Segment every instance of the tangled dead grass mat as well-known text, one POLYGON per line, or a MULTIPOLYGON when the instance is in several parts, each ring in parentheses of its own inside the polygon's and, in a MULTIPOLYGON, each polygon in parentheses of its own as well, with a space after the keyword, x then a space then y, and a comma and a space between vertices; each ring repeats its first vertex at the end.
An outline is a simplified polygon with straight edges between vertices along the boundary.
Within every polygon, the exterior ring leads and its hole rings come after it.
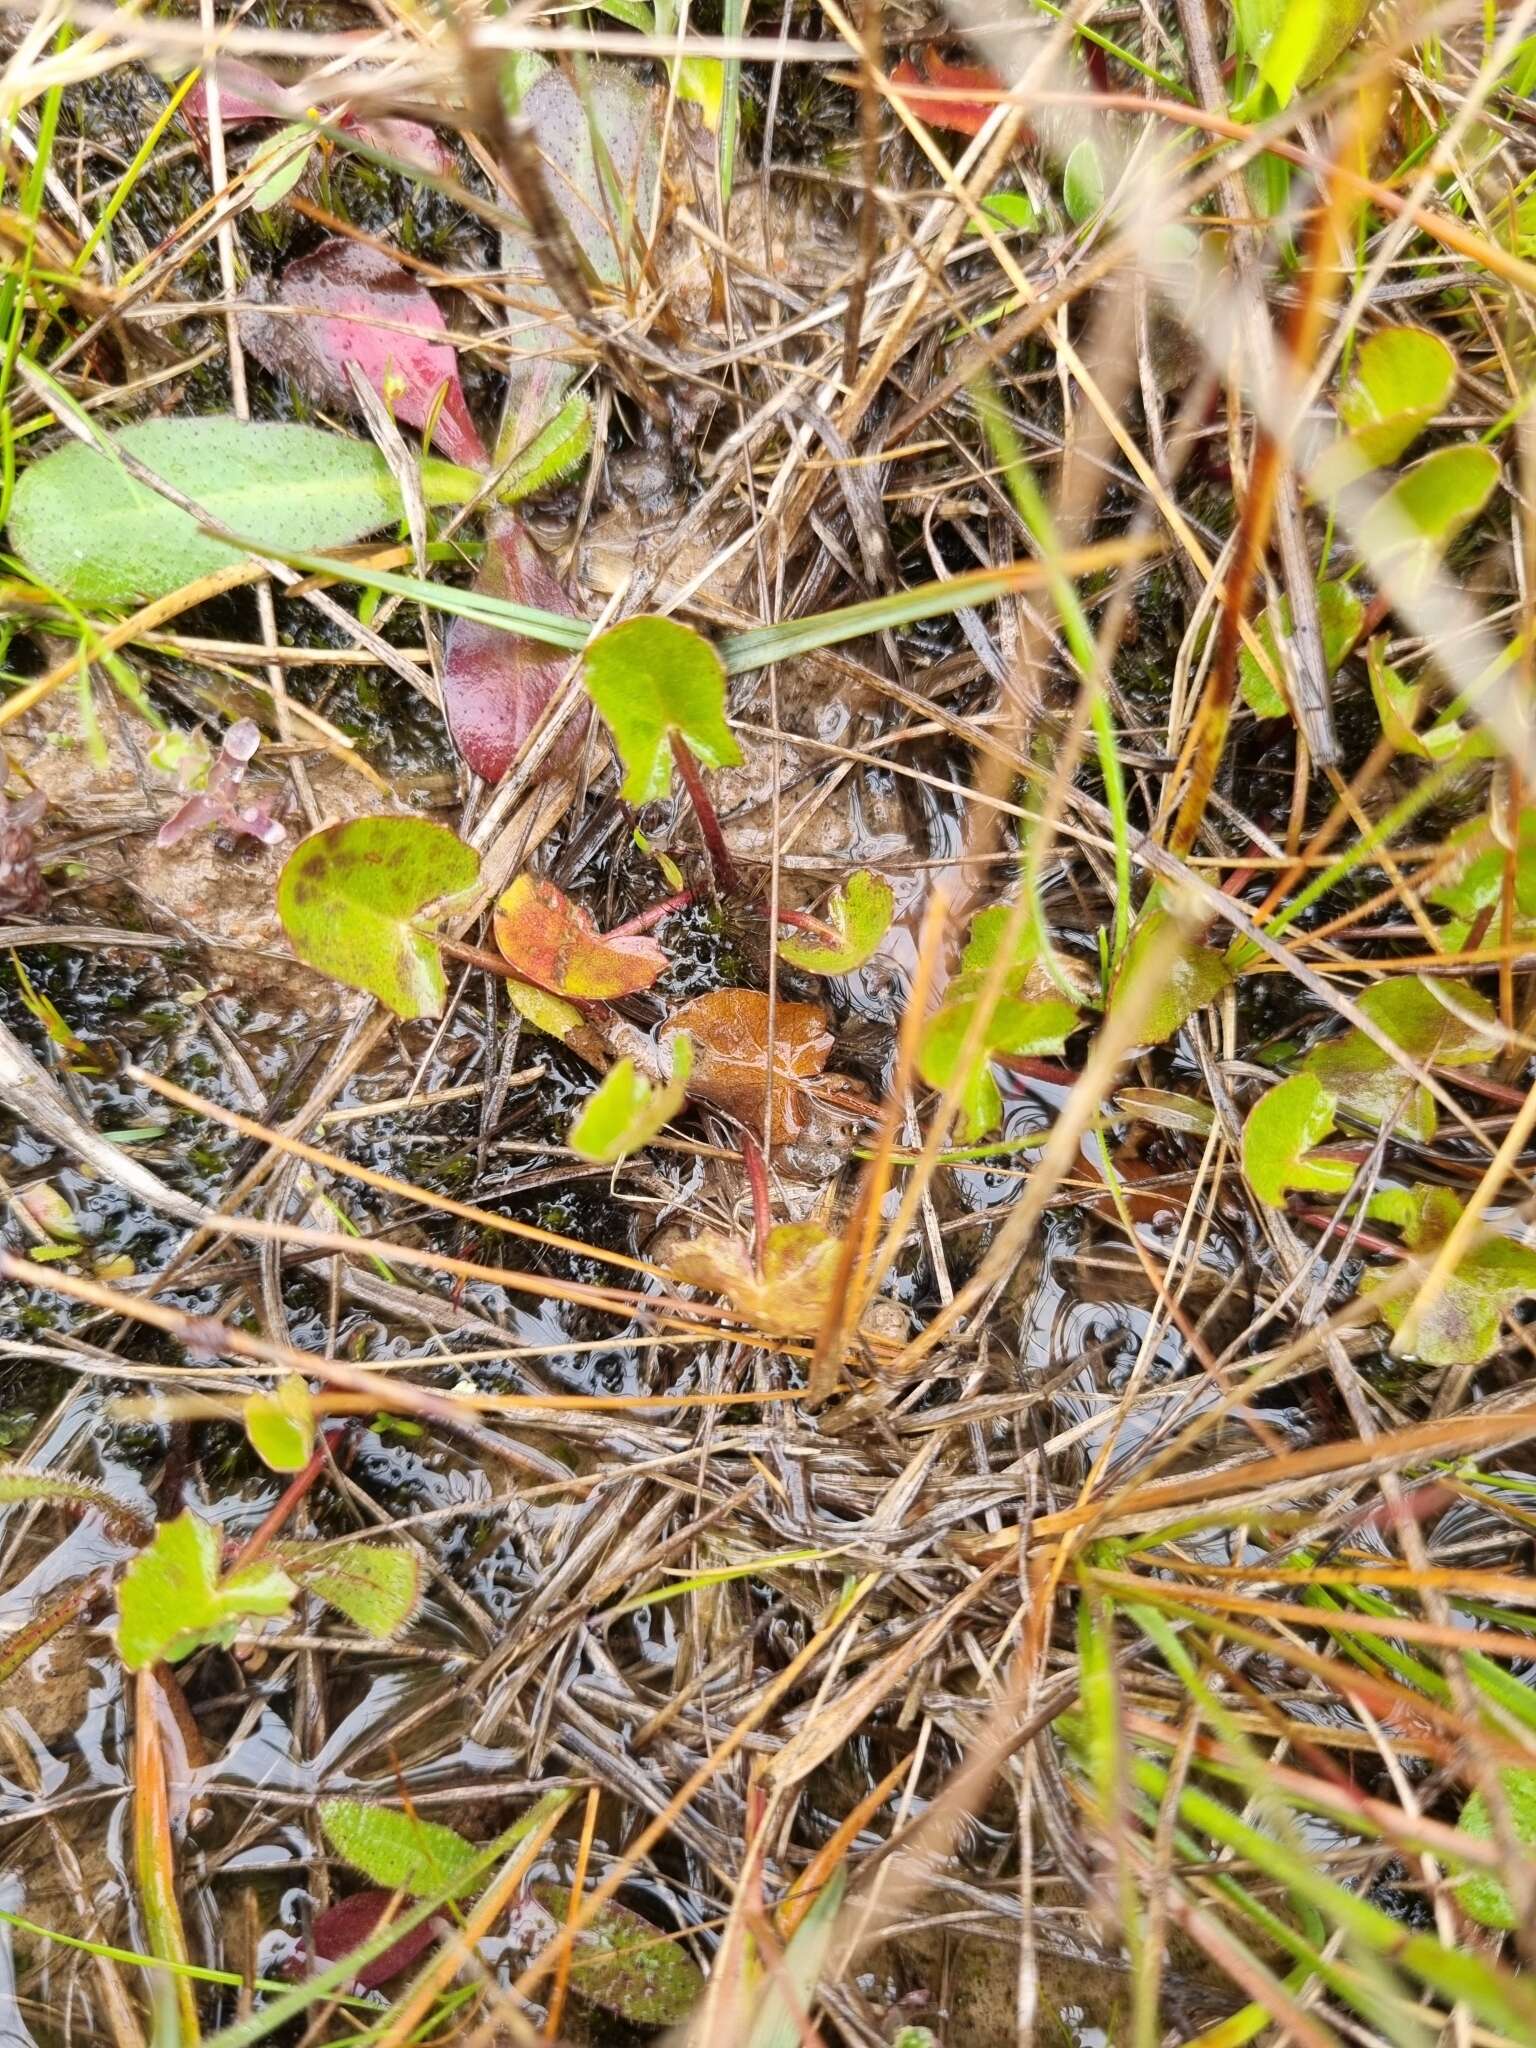
POLYGON ((25 0, 4 7, 0 428, 6 779, 1 797, 0 1948, 7 2041, 144 2043, 693 2041, 701 2048, 1536 2041, 1536 1630, 1532 1027, 1536 5, 1026 0, 1000 12, 607 3, 574 13, 340 5, 176 11, 25 0))

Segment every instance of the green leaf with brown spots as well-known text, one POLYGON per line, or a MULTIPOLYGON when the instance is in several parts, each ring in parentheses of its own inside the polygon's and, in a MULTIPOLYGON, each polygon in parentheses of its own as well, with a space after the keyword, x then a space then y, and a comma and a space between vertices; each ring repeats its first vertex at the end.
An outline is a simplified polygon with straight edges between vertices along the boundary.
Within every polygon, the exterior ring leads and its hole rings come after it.
POLYGON ((429 913, 448 908, 469 896, 479 876, 479 856, 445 826, 421 819, 384 816, 357 819, 325 828, 301 841, 284 866, 276 892, 278 913, 296 953, 309 965, 378 998, 403 1019, 440 1015, 447 984, 429 913))
MULTIPOLYGON (((665 1935, 633 1910, 611 1901, 602 1906, 575 1941, 569 1979, 571 1992, 586 2002, 600 2006, 637 2027, 667 2027, 679 2025, 690 2016, 703 1990, 704 1977, 680 1941, 665 1935)), ((571 1915, 571 1895, 566 1887, 538 1881, 530 1888, 540 1904, 563 1926, 571 1915)))

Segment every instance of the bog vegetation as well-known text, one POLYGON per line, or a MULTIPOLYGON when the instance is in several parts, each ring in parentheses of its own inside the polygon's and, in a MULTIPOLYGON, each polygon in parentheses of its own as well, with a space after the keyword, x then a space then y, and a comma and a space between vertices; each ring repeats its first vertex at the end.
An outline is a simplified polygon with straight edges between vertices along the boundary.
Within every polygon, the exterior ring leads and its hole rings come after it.
POLYGON ((0 105, 0 727, 0 1196, 0 1929, 19 2038, 54 2044, 694 2042, 700 2048, 1521 2044, 1536 2040, 1536 982, 1536 0, 1017 2, 1001 11, 607 0, 573 11, 341 6, 151 14, 43 0, 7 13, 0 105))

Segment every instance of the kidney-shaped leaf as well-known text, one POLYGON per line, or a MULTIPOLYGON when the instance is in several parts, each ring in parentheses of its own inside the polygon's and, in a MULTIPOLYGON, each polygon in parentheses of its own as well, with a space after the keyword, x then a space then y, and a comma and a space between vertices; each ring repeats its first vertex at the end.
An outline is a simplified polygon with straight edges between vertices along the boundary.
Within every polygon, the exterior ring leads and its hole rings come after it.
MULTIPOLYGON (((1204 944, 1188 943, 1169 965, 1165 962, 1155 968, 1159 980, 1155 990, 1138 989, 1138 998, 1149 1003, 1139 1030, 1143 1043, 1162 1043, 1178 1032, 1191 1016, 1215 1000, 1233 983, 1233 973, 1223 956, 1204 944)), ((1117 979, 1113 997, 1124 1004, 1130 991, 1151 970, 1147 963, 1162 950, 1169 913, 1156 909, 1140 920, 1125 954, 1117 979)))
POLYGON ((807 972, 834 975, 853 973, 867 962, 888 930, 894 909, 894 895, 889 883, 870 871, 858 869, 833 891, 826 907, 827 934, 801 929, 779 942, 780 959, 807 972))
POLYGON ((669 1044, 682 1032, 693 1040, 694 1067, 688 1090, 692 1097, 721 1107, 755 1132, 762 1133, 767 1074, 772 1069, 772 1120, 776 1139, 794 1139, 805 1126, 807 1111, 802 1083, 822 1073, 834 1043, 823 1012, 816 1005, 782 1000, 775 1005, 770 1057, 768 998, 762 991, 724 988, 693 999, 674 1012, 664 1028, 663 1041, 669 1044))
POLYGON ((220 1571, 221 1536, 212 1525, 189 1511, 158 1527, 153 1543, 131 1562, 118 1585, 116 1641, 124 1665, 132 1672, 162 1661, 177 1662, 205 1644, 229 1644, 247 1619, 287 1616, 296 1590, 292 1581, 272 1560, 258 1560, 223 1576, 220 1571))
POLYGON ((414 1617, 422 1595, 422 1568, 416 1556, 403 1548, 359 1541, 338 1546, 282 1545, 277 1553, 284 1565, 309 1593, 316 1594, 375 1640, 386 1640, 398 1633, 414 1617))
MULTIPOLYGON (((1003 1100, 990 1068, 993 1055, 1040 1056, 1060 1053, 1077 1022, 1077 1008, 1059 995, 1012 994, 1005 991, 991 1009, 978 1050, 965 1069, 960 1097, 961 1132, 968 1143, 982 1138, 1002 1121, 1003 1100)), ((918 1063, 923 1079, 936 1088, 948 1089, 961 1074, 961 1055, 979 1004, 983 976, 964 972, 955 978, 941 1007, 927 1020, 919 1046, 918 1063)))
POLYGON ((472 891, 479 874, 478 856, 446 827, 427 820, 387 817, 360 818, 326 828, 303 839, 286 862, 278 883, 277 909, 294 950, 312 967, 376 996, 401 1017, 408 1019, 439 1015, 447 992, 440 951, 424 923, 429 906, 449 904, 472 891))
POLYGON ((1376 635, 1367 646, 1367 668, 1370 687, 1383 735, 1397 751, 1433 761, 1443 761, 1470 745, 1480 751, 1486 737, 1480 730, 1469 733, 1449 710, 1419 730, 1420 715, 1429 693, 1426 682, 1409 683, 1386 658, 1386 635, 1376 635))
MULTIPOLYGON (((1495 1012, 1485 998, 1464 981, 1405 977, 1378 982, 1355 998, 1358 1009, 1417 1064, 1447 1067, 1477 1065, 1491 1058, 1500 1045, 1495 1012)), ((1364 1031, 1353 1028, 1312 1048, 1303 1063, 1349 1113, 1371 1124, 1391 1120, 1404 1135, 1423 1140, 1433 1137, 1438 1121, 1434 1098, 1364 1031)))
POLYGON ((1349 1162, 1313 1152, 1335 1129, 1338 1101, 1313 1074, 1302 1072, 1280 1083, 1259 1099, 1247 1115, 1242 1136, 1242 1169, 1255 1195, 1270 1207, 1283 1208, 1289 1190, 1343 1193, 1351 1185, 1355 1172, 1349 1162))
POLYGON ((1500 478, 1499 462, 1489 449, 1470 442, 1438 449, 1410 467, 1366 513, 1359 534, 1361 552, 1373 574, 1391 573, 1411 593, 1426 584, 1450 542, 1484 509, 1500 478))
MULTIPOLYGON (((112 442, 240 537, 286 554, 334 549, 362 538, 401 516, 400 490, 377 449, 310 426, 209 417, 158 420, 123 429, 112 442)), ((12 549, 39 580, 85 607, 118 607, 152 600, 237 564, 245 553, 209 536, 190 515, 141 483, 103 452, 73 440, 27 466, 16 486, 9 527, 12 549)))
POLYGON ((454 349, 442 339, 447 326, 433 297, 406 269, 369 244, 337 236, 286 267, 276 292, 277 313, 253 305, 240 313, 240 331, 245 345, 269 371, 288 373, 314 403, 357 410, 345 365, 353 363, 397 419, 422 430, 440 399, 433 440, 452 460, 474 468, 485 464, 486 451, 465 403, 454 349))
POLYGON ((1406 326, 1387 329, 1368 338, 1359 349, 1350 379, 1341 391, 1336 406, 1348 434, 1347 447, 1367 470, 1394 462, 1445 407, 1456 384, 1455 360, 1445 342, 1425 328, 1406 326))
POLYGON ((567 1144, 580 1156, 596 1163, 614 1163, 651 1143, 683 1107, 692 1070, 692 1043, 684 1032, 671 1037, 672 1080, 657 1086, 640 1074, 631 1058, 620 1058, 584 1106, 571 1127, 567 1144))
MULTIPOLYGON (((488 782, 497 783, 507 774, 572 664, 570 655, 485 622, 457 616, 448 627, 443 664, 444 705, 454 743, 470 768, 488 782)), ((522 522, 502 514, 488 521, 483 564, 473 586, 476 593, 577 618, 576 608, 522 522)), ((556 745, 555 757, 568 759, 579 743, 589 717, 584 705, 578 716, 568 721, 556 745)))
MULTIPOLYGON (((1496 1353, 1503 1313, 1518 1300, 1536 1293, 1536 1249, 1495 1234, 1462 1255, 1433 1299, 1418 1307, 1410 1340, 1411 1356, 1436 1367, 1480 1363, 1496 1353)), ((1391 1219, 1399 1224, 1409 1249, 1423 1257, 1435 1253, 1464 1214, 1462 1201, 1448 1188, 1417 1184, 1404 1195, 1394 1191, 1389 1197, 1391 1219)), ((1394 1332, 1402 1330, 1416 1295, 1413 1288, 1380 1302, 1380 1316, 1394 1332)), ((1367 1275, 1361 1291, 1368 1292, 1381 1285, 1381 1276, 1367 1275)))
MULTIPOLYGON (((656 2028, 676 2026, 688 2018, 703 1991, 703 1976, 681 1943, 662 1934, 642 1916, 612 1900, 601 1907, 577 1938, 572 1953, 569 1982, 573 1995, 604 2008, 635 2026, 656 2028)), ((563 1926, 572 1912, 568 1889, 542 1880, 530 1887, 539 1903, 563 1926)))
POLYGON ((671 619, 643 617, 626 621, 593 639, 583 654, 583 673, 590 696, 612 733, 626 770, 621 790, 626 800, 638 805, 666 796, 671 786, 673 734, 709 767, 738 764, 743 757, 726 720, 725 670, 715 649, 695 631, 671 619))
POLYGON ((586 910, 569 899, 549 879, 525 873, 517 877, 495 906, 494 927, 498 949, 519 975, 545 989, 578 1000, 609 1000, 649 988, 667 967, 667 955, 655 940, 645 935, 603 936, 586 910))
POLYGON ((748 1246, 739 1239, 706 1229, 671 1255, 671 1270, 677 1279, 726 1296, 741 1316, 767 1335, 806 1336, 822 1328, 835 1287, 841 1254, 840 1241, 814 1222, 777 1224, 769 1231, 759 1272, 748 1246))
MULTIPOLYGON (((1357 637, 1365 614, 1360 600, 1346 583, 1328 580, 1317 586, 1316 595, 1325 658, 1330 674, 1337 669, 1357 637)), ((1288 705, 1248 647, 1242 647, 1239 657, 1239 685, 1246 702, 1257 717, 1285 717, 1288 705)), ((1283 675, 1284 667, 1279 654, 1278 637, 1289 640, 1293 630, 1290 600, 1282 597, 1279 606, 1280 637, 1268 608, 1261 614, 1254 628, 1274 670, 1283 675)))

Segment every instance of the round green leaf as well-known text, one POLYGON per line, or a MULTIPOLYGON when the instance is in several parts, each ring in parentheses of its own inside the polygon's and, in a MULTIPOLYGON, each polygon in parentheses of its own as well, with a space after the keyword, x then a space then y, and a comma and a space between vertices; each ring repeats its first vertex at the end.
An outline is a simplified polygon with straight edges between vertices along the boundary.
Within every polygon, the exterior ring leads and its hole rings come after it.
POLYGON ((1500 478, 1499 462, 1490 450, 1476 444, 1464 443, 1439 449, 1410 467, 1364 516, 1359 535, 1361 551, 1374 574, 1393 564, 1398 580, 1413 590, 1428 581, 1438 560, 1457 535, 1484 509, 1500 478))
POLYGON ((420 921, 430 905, 444 906, 470 894, 479 876, 479 857, 445 826, 418 819, 374 816, 325 828, 301 841, 285 865, 278 883, 277 909, 294 949, 306 963, 378 998, 406 1020, 440 1014, 447 992, 439 949, 420 921))
POLYGON ((1455 359, 1444 341, 1426 329, 1408 326, 1388 329, 1371 336, 1360 347, 1350 380, 1338 396, 1339 417, 1348 431, 1350 446, 1368 469, 1394 462, 1445 407, 1457 381, 1455 359))
POLYGON ((805 971, 829 975, 849 974, 862 967, 875 951, 889 927, 894 909, 894 894, 888 881, 867 870, 857 870, 835 889, 826 907, 826 918, 840 938, 836 945, 814 933, 801 930, 781 940, 777 949, 782 960, 805 971))
POLYGON ((250 1395, 244 1404, 244 1421, 249 1440, 264 1464, 279 1472, 299 1471, 306 1465, 313 1450, 315 1431, 313 1410, 307 1386, 299 1374, 289 1373, 280 1378, 274 1393, 250 1395))
POLYGON ((1290 1189, 1342 1193, 1350 1186, 1354 1172, 1349 1162, 1308 1155, 1334 1130, 1338 1101, 1311 1073, 1299 1073, 1270 1090, 1250 1110, 1243 1129, 1242 1160, 1244 1173, 1256 1196, 1271 1207, 1282 1208, 1290 1189))
POLYGON ((726 672, 712 645, 692 629, 670 619, 646 617, 628 620, 593 639, 583 657, 583 674, 588 693, 610 729, 626 770, 621 794, 637 806, 667 795, 672 773, 671 737, 675 733, 707 767, 738 764, 743 757, 726 720, 726 672))

